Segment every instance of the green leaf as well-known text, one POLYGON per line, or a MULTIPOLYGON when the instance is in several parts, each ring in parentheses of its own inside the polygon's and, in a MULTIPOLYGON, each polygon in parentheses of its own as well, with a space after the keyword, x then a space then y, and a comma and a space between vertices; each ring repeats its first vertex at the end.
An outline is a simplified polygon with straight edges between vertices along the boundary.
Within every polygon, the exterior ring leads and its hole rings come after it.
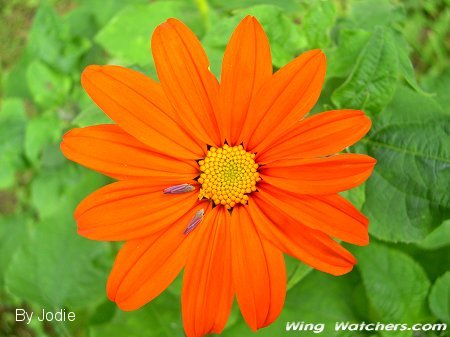
POLYGON ((303 18, 302 29, 308 40, 308 48, 312 49, 315 48, 322 48, 327 47, 330 43, 330 30, 334 23, 336 15, 336 11, 334 3, 330 1, 318 1, 320 2, 315 2, 307 10, 303 18))
POLYGON ((27 219, 24 213, 19 215, 16 215, 4 217, 0 217, 0 286, 3 287, 4 280, 3 280, 5 272, 10 263, 13 256, 17 249, 20 245, 26 238, 28 234, 26 225, 27 219))
POLYGON ((26 118, 24 104, 20 99, 5 99, 0 108, 0 162, 3 164, 0 172, 0 189, 4 189, 10 187, 14 184, 16 171, 21 167, 22 163, 21 157, 25 131, 26 118))
POLYGON ((90 11, 94 17, 98 27, 104 27, 108 22, 116 14, 124 7, 131 4, 143 4, 148 3, 148 0, 129 0, 125 1, 121 0, 110 0, 106 1, 102 0, 79 0, 80 6, 82 10, 90 11))
MULTIPOLYGON (((286 322, 292 322, 321 323, 325 325, 323 331, 323 335, 332 337, 339 336, 349 336, 348 332, 335 331, 335 323, 342 321, 346 322, 351 321, 356 322, 360 321, 356 310, 355 295, 361 282, 356 272, 340 277, 336 277, 316 271, 311 271, 302 281, 298 283, 288 292, 283 310, 280 316, 272 325, 260 330, 256 333, 252 332, 242 319, 234 325, 224 331, 221 336, 225 337, 246 336, 259 336, 263 337, 302 335, 303 336, 318 336, 317 331, 286 331, 286 322)), ((364 302, 364 296, 358 294, 358 300, 364 302)), ((363 302, 362 309, 368 310, 363 302)))
POLYGON ((25 145, 25 153, 27 157, 33 164, 38 165, 40 157, 44 148, 48 145, 53 144, 60 140, 61 132, 61 128, 60 121, 55 116, 49 115, 44 115, 31 119, 28 123, 26 128, 25 145))
POLYGON ((297 13, 300 8, 298 0, 288 0, 278 1, 274 2, 273 0, 229 0, 225 1, 221 0, 209 0, 214 7, 229 11, 238 10, 259 5, 265 5, 263 4, 273 5, 274 3, 285 11, 297 13))
POLYGON ((413 89, 422 94, 426 94, 421 88, 418 83, 416 77, 415 71, 413 67, 412 63, 409 57, 409 51, 410 47, 404 37, 400 34, 396 32, 392 31, 395 42, 397 49, 397 53, 399 60, 399 65, 400 71, 406 81, 413 89))
POLYGON ((345 82, 340 87, 333 92, 332 99, 333 103, 339 108, 352 108, 361 109, 373 115, 377 115, 391 100, 395 91, 398 69, 398 60, 395 46, 392 35, 387 29, 379 28, 373 34, 371 38, 361 53, 355 66, 352 72, 345 82))
POLYGON ((287 291, 293 287, 312 271, 312 268, 296 259, 285 254, 285 259, 287 275, 288 280, 287 281, 287 291))
POLYGON ((181 319, 181 310, 178 298, 166 291, 140 310, 128 312, 117 311, 113 320, 101 325, 97 325, 90 327, 89 332, 91 337, 121 337, 125 336, 130 337, 183 337, 184 335, 181 319))
POLYGON ((448 93, 450 86, 450 67, 441 74, 430 76, 424 79, 423 83, 423 87, 432 93, 436 95, 435 98, 436 100, 446 112, 450 114, 450 96, 448 93))
POLYGON ((450 185, 450 118, 431 121, 424 125, 420 123, 414 123, 399 125, 389 125, 370 135, 367 143, 369 150, 369 154, 378 159, 377 170, 385 179, 405 193, 429 200, 434 203, 445 207, 450 205, 450 195, 447 190, 450 185))
POLYGON ((106 245, 89 241, 78 236, 74 222, 69 213, 60 212, 54 216, 44 219, 35 226, 29 239, 25 241, 12 260, 6 273, 6 284, 9 291, 20 298, 24 298, 46 308, 51 309, 66 307, 85 307, 104 298, 105 294, 104 289, 107 271, 102 260, 106 255, 106 245))
POLYGON ((84 239, 76 233, 76 227, 73 217, 73 212, 78 202, 90 192, 105 183, 105 178, 98 174, 84 170, 76 166, 68 166, 57 169, 41 171, 32 187, 32 204, 38 212, 39 221, 35 223, 30 234, 22 243, 17 241, 19 248, 6 271, 6 286, 14 295, 45 308, 51 309, 65 307, 81 308, 97 303, 105 298, 105 288, 107 273, 110 268, 108 245, 84 239), (43 182, 48 181, 48 186, 43 182))
POLYGON ((239 12, 239 21, 246 15, 253 15, 259 20, 265 31, 268 37, 270 45, 273 65, 277 68, 281 68, 301 53, 299 52, 306 47, 307 43, 299 32, 299 28, 279 7, 271 5, 259 5, 239 12))
POLYGON ((419 243, 419 247, 426 249, 438 249, 450 245, 450 220, 445 221, 428 235, 426 236, 424 240, 419 243))
POLYGON ((425 96, 418 93, 412 89, 404 85, 399 85, 397 88, 393 99, 380 116, 378 123, 374 123, 373 129, 379 129, 392 124, 399 125, 414 123, 424 123, 424 124, 437 119, 449 117, 450 113, 445 113, 436 100, 429 96, 425 96))
POLYGON ((39 59, 49 65, 65 73, 68 73, 77 66, 81 56, 91 47, 91 43, 87 39, 71 34, 71 28, 68 22, 64 22, 50 5, 41 5, 38 10, 34 18, 32 27, 29 34, 27 50, 31 57, 39 59))
POLYGON ((369 246, 354 249, 359 262, 358 267, 361 272, 368 298, 376 312, 383 321, 408 323, 419 322, 428 316, 426 309, 426 298, 430 284, 424 271, 411 257, 399 251, 387 247, 381 244, 372 242, 369 246))
POLYGON ((396 242, 418 242, 424 239, 437 225, 450 216, 450 211, 446 203, 447 197, 444 185, 450 177, 450 173, 446 167, 449 154, 447 147, 449 139, 447 135, 448 128, 444 122, 449 119, 436 102, 430 97, 419 94, 407 86, 399 86, 393 100, 380 116, 380 119, 369 136, 362 141, 366 146, 366 151, 378 160, 374 173, 367 183, 365 188, 366 198, 363 210, 371 220, 370 232, 377 237, 384 240, 396 242))
POLYGON ((72 121, 73 125, 80 127, 84 127, 92 125, 105 124, 111 124, 112 120, 97 106, 93 104, 91 104, 81 111, 72 121))
POLYGON ((327 60, 328 64, 327 71, 327 78, 340 77, 347 77, 357 62, 358 57, 371 37, 372 33, 364 30, 346 29, 339 30, 338 45, 334 49, 326 50, 327 60))
POLYGON ((28 65, 27 72, 27 81, 34 101, 43 108, 52 108, 62 104, 65 100, 71 88, 72 83, 71 78, 60 73, 56 72, 40 61, 33 61, 28 65))
POLYGON ((273 65, 278 68, 282 67, 290 61, 300 53, 301 49, 305 47, 307 43, 304 37, 300 35, 298 26, 284 13, 280 7, 272 5, 259 5, 252 7, 235 11, 233 16, 227 19, 222 19, 216 20, 207 32, 202 40, 202 42, 211 59, 212 69, 217 76, 220 72, 220 67, 223 53, 232 33, 240 21, 247 15, 252 15, 256 17, 263 27, 268 37, 271 49, 273 65))
POLYGON ((197 19, 193 13, 194 9, 188 3, 181 1, 162 1, 149 4, 127 6, 122 10, 96 35, 95 40, 109 53, 121 62, 129 65, 136 64, 143 66, 153 63, 150 50, 150 39, 155 28, 164 22, 169 18, 173 17, 181 19, 192 28, 194 26, 198 26, 197 19))
POLYGON ((371 177, 365 184, 366 198, 362 211, 370 220, 369 230, 371 234, 382 240, 394 242, 418 242, 424 239, 433 229, 436 223, 441 222, 443 217, 440 207, 436 205, 424 198, 417 197, 399 189, 389 181, 382 176, 376 168, 371 177))
POLYGON ((31 204, 35 209, 41 219, 50 217, 59 212, 64 205, 68 206, 68 213, 71 214, 76 206, 78 201, 82 198, 89 192, 95 189, 95 187, 100 186, 107 181, 105 177, 99 174, 79 167, 74 165, 67 165, 62 167, 50 168, 41 171, 36 175, 31 183, 30 200, 31 204))
POLYGON ((403 7, 399 6, 388 0, 361 0, 357 1, 352 1, 350 8, 350 18, 352 22, 356 27, 371 30, 375 27, 383 25, 386 26, 391 26, 404 20, 406 16, 403 7))
POLYGON ((365 184, 361 184, 361 185, 346 191, 340 193, 341 195, 350 201, 353 205, 359 209, 363 207, 365 200, 365 184))
POLYGON ((5 74, 2 79, 4 97, 27 98, 31 98, 31 94, 28 87, 27 83, 26 72, 29 60, 29 59, 26 55, 22 55, 18 60, 5 74))
POLYGON ((431 290, 429 298, 429 303, 431 311, 441 320, 446 323, 450 324, 450 271, 446 272, 446 273, 436 280, 431 290))

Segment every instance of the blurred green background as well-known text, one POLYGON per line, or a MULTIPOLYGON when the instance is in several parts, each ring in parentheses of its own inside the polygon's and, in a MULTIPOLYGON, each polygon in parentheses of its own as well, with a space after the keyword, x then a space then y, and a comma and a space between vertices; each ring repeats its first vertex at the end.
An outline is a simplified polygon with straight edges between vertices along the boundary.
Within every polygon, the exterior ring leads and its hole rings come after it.
MULTIPOLYGON (((450 322, 450 80, 449 53, 450 1, 336 0, 332 1, 272 0, 180 0, 176 1, 114 0, 66 0, 60 1, 0 0, 0 319, 0 336, 47 336, 138 337, 183 336, 180 307, 180 278, 155 301, 136 312, 123 313, 107 300, 105 292, 106 279, 120 245, 90 241, 78 236, 72 216, 75 206, 87 194, 108 182, 106 178, 67 161, 59 151, 60 136, 69 128, 110 122, 83 92, 79 80, 82 69, 88 64, 117 64, 133 68, 155 77, 155 71, 149 48, 149 39, 155 27, 170 17, 177 17, 189 25, 201 39, 210 57, 213 71, 218 75, 223 51, 233 28, 244 15, 253 14, 260 20, 270 39, 275 70, 303 51, 321 47, 327 55, 328 64, 326 84, 314 112, 337 108, 363 108, 373 119, 373 128, 360 144, 348 150, 373 155, 378 161, 374 174, 366 184, 344 194, 370 218, 371 245, 362 248, 348 247, 360 261, 353 272, 341 277, 333 277, 311 269, 288 258, 289 288, 284 311, 276 323, 255 335, 260 336, 317 335, 312 333, 285 332, 286 321, 327 323, 324 336, 412 336, 412 332, 334 333, 334 321, 404 323, 450 322), (15 308, 32 310, 65 308, 76 312, 77 321, 66 323, 15 322, 15 308)), ((223 336, 253 336, 235 307, 223 336)), ((442 332, 418 332, 413 336, 445 336, 442 332)))

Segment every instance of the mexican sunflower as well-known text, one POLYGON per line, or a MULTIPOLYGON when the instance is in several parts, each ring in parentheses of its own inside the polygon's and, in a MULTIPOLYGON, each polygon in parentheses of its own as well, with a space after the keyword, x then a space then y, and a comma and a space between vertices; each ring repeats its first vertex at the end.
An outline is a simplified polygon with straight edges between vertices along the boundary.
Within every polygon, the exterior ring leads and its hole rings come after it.
POLYGON ((107 284, 107 296, 123 310, 135 310, 160 295, 184 268, 181 303, 184 329, 189 337, 221 332, 225 326, 235 295, 243 316, 252 330, 267 326, 276 319, 283 307, 286 288, 286 274, 283 253, 288 254, 319 270, 335 275, 348 273, 356 262, 353 256, 332 238, 358 245, 368 244, 368 219, 338 193, 363 183, 372 172, 376 160, 363 154, 335 154, 356 142, 368 132, 372 122, 360 110, 332 110, 304 118, 317 101, 324 81, 326 64, 324 55, 319 49, 305 52, 273 74, 269 41, 255 17, 246 16, 236 28, 225 50, 220 83, 210 71, 208 59, 198 39, 182 22, 171 18, 156 28, 151 42, 159 83, 136 71, 116 66, 88 66, 82 74, 82 85, 91 98, 115 123, 74 129, 64 136, 61 147, 65 157, 118 180, 91 194, 80 203, 75 212, 79 234, 93 240, 126 241, 116 259, 107 284))

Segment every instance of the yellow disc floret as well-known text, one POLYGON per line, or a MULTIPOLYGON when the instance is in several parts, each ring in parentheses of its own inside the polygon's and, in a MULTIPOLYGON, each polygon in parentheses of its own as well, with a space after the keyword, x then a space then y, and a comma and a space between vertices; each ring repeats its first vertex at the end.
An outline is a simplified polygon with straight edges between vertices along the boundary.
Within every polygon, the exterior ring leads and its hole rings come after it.
POLYGON ((201 172, 198 181, 201 185, 199 193, 199 199, 206 198, 211 200, 217 205, 222 205, 229 209, 233 207, 237 204, 246 204, 249 198, 248 194, 256 190, 256 183, 261 179, 257 170, 259 165, 254 162, 255 155, 244 150, 242 145, 231 147, 226 144, 220 148, 211 147, 208 152, 204 160, 199 161, 200 170, 201 172))

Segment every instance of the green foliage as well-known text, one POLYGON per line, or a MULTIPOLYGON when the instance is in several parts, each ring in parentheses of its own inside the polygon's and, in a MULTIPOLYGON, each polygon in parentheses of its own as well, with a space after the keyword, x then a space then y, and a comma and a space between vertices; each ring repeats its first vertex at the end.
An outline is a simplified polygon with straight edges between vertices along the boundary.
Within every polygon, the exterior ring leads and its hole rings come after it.
MULTIPOLYGON (((364 110, 372 119, 372 129, 362 141, 345 151, 369 154, 378 160, 373 175, 364 185, 343 194, 370 219, 371 243, 366 247, 348 247, 358 259, 358 266, 348 275, 335 277, 316 271, 292 258, 286 257, 288 281, 286 303, 280 318, 272 325, 254 333, 248 328, 235 305, 223 336, 288 336, 294 334, 285 330, 287 321, 326 323, 324 336, 369 336, 358 332, 335 332, 335 321, 417 323, 450 322, 450 238, 450 89, 449 45, 450 9, 448 1, 338 0, 311 1, 301 0, 129 0, 0 1, 0 165, 0 336, 129 337, 183 336, 180 306, 181 276, 157 299, 136 312, 122 312, 105 297, 105 282, 119 245, 89 241, 77 235, 72 213, 81 199, 110 180, 100 175, 70 163, 61 154, 59 145, 62 135, 71 128, 112 122, 83 92, 79 81, 82 70, 89 64, 117 64, 139 70, 155 78, 156 74, 150 50, 150 38, 155 27, 171 17, 181 19, 196 33, 209 56, 212 70, 219 79, 223 52, 234 28, 245 15, 254 15, 260 21, 270 40, 274 71, 306 50, 322 47, 327 57, 327 73, 324 89, 313 113, 330 109, 351 108, 364 110), (76 323, 34 323, 24 329, 14 324, 12 308, 23 306, 34 310, 66 308, 77 312, 76 323)), ((409 332, 391 333, 374 331, 371 336, 414 336, 409 332)), ((313 331, 303 331, 301 336, 317 336, 313 331)), ((443 336, 434 331, 419 336, 443 336)))
POLYGON ((364 49, 358 56, 357 62, 348 78, 339 88, 335 90, 332 96, 332 100, 337 107, 342 108, 344 107, 349 108, 361 109, 374 116, 378 114, 391 100, 395 90, 396 84, 396 77, 398 70, 398 62, 394 40, 389 30, 382 28, 378 28, 374 32, 364 49))
POLYGON ((331 43, 330 35, 330 31, 334 23, 336 15, 336 10, 333 2, 321 1, 313 5, 312 5, 306 10, 304 15, 301 29, 306 36, 309 48, 325 48, 331 43))
POLYGON ((33 61, 28 65, 26 75, 28 84, 32 97, 36 104, 43 108, 54 108, 54 107, 62 104, 65 100, 71 86, 71 79, 60 73, 54 71, 48 66, 46 64, 39 61, 33 61))
POLYGON ((429 301, 430 307, 433 313, 441 320, 449 324, 450 324, 450 272, 446 272, 443 276, 436 280, 435 284, 433 286, 430 294, 429 301))
POLYGON ((135 64, 143 67, 154 64, 150 51, 150 38, 154 29, 168 18, 173 17, 181 19, 192 27, 193 20, 189 20, 189 12, 194 10, 183 1, 166 1, 147 4, 139 4, 132 6, 127 6, 114 17, 96 36, 95 40, 107 51, 121 62, 128 64, 135 64), (128 48, 124 48, 125 44, 128 48))
POLYGON ((16 150, 22 147, 24 142, 24 137, 26 125, 26 118, 24 104, 18 99, 5 99, 0 108, 0 161, 2 164, 2 168, 0 172, 0 189, 10 188, 14 184, 15 174, 17 169, 21 168, 22 164, 20 153, 16 150))
POLYGON ((325 324, 324 335, 332 337, 337 336, 345 336, 349 334, 334 331, 335 322, 344 321, 352 321, 356 322, 366 318, 359 316, 359 306, 367 311, 367 301, 363 292, 361 292, 361 281, 356 274, 352 274, 337 278, 322 273, 312 272, 306 276, 303 280, 288 292, 285 305, 280 317, 276 323, 253 334, 243 320, 238 321, 223 333, 224 337, 241 336, 262 336, 267 337, 283 335, 300 334, 303 336, 315 336, 318 334, 313 331, 304 331, 300 332, 292 331, 284 333, 287 322, 303 321, 309 323, 321 323, 325 324))
POLYGON ((105 336, 112 337, 120 337, 124 336, 137 337, 183 337, 184 333, 179 316, 181 309, 179 301, 177 297, 168 292, 166 292, 145 307, 135 312, 121 312, 117 311, 115 316, 109 321, 104 324, 94 325, 90 330, 92 337, 101 337, 105 336))
POLYGON ((387 321, 413 323, 422 321, 427 318, 426 305, 426 301, 428 290, 430 285, 426 275, 422 268, 409 256, 397 250, 372 242, 368 247, 361 248, 356 251, 356 255, 360 263, 359 268, 361 272, 368 298, 375 311, 376 316, 372 319, 382 319, 387 321))
POLYGON ((40 164, 40 156, 45 146, 49 144, 58 142, 61 132, 60 122, 58 118, 52 114, 48 114, 30 119, 26 128, 24 149, 25 155, 30 161, 36 165, 40 164))
POLYGON ((444 182, 450 178, 449 173, 446 167, 448 159, 448 139, 449 114, 444 112, 438 103, 429 96, 425 96, 406 87, 402 86, 397 89, 394 97, 369 136, 365 141, 368 153, 376 157, 378 162, 373 175, 366 184, 366 202, 362 210, 367 213, 372 221, 370 230, 372 234, 384 240, 392 241, 417 242, 422 240, 439 224, 449 216, 448 190, 444 182))
POLYGON ((419 243, 420 247, 427 249, 436 249, 444 247, 450 244, 450 220, 446 220, 428 235, 426 236, 424 240, 419 243))
POLYGON ((22 238, 22 244, 12 259, 6 272, 6 286, 9 291, 20 298, 25 298, 29 301, 50 310, 63 307, 82 308, 99 301, 104 298, 104 284, 107 270, 101 260, 106 257, 105 245, 95 244, 76 236, 73 220, 69 220, 66 212, 57 212, 54 216, 45 218, 35 225, 28 238, 22 238))

